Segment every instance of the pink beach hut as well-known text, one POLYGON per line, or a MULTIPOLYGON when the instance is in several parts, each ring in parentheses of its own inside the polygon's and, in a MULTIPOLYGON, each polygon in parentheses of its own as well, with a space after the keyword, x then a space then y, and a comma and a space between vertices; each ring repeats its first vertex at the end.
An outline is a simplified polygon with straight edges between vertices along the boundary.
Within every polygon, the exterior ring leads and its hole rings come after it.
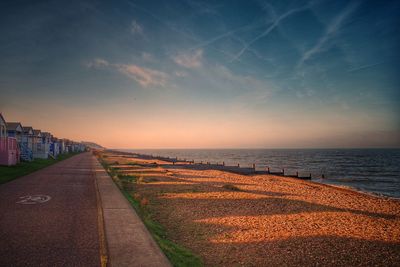
POLYGON ((20 156, 19 149, 17 143, 17 139, 13 137, 8 137, 7 132, 7 124, 4 118, 0 112, 0 165, 4 165, 8 166, 15 165, 20 162, 19 161, 20 156))

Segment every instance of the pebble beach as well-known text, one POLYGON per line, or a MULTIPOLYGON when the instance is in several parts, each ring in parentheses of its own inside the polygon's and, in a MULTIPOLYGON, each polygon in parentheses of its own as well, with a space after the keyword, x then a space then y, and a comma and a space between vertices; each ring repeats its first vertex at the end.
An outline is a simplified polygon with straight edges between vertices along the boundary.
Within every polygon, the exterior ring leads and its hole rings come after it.
POLYGON ((118 167, 121 173, 142 177, 135 187, 135 197, 146 200, 146 208, 150 210, 155 220, 166 228, 169 239, 186 247, 202 258, 206 266, 311 266, 317 265, 330 266, 392 266, 400 263, 400 204, 398 200, 359 193, 351 190, 297 179, 270 175, 243 175, 217 170, 197 170, 193 167, 187 168, 158 160, 142 159, 114 153, 107 155, 107 162, 118 167))

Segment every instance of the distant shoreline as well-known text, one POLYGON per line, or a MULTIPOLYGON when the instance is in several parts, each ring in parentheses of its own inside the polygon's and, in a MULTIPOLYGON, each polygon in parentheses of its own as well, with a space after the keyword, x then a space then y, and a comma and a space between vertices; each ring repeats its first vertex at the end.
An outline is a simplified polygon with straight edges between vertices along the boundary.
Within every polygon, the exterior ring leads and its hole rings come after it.
MULTIPOLYGON (((369 191, 346 185, 343 185, 328 183, 319 182, 318 180, 307 180, 307 182, 311 182, 317 184, 333 188, 341 190, 346 190, 355 193, 374 197, 378 198, 389 199, 397 201, 400 201, 400 197, 391 196, 369 191)), ((235 170, 223 169, 220 165, 210 164, 204 164, 207 162, 204 162, 201 167, 196 170, 216 170, 232 172, 240 174, 251 175, 271 175, 280 176, 282 175, 270 174, 264 172, 248 173, 239 171, 235 172, 235 170)), ((137 153, 129 151, 131 149, 110 149, 107 151, 113 151, 122 153, 126 153, 132 155, 140 156, 141 155, 155 159, 160 159, 167 160, 167 157, 154 156, 150 154, 145 154, 137 153)), ((292 178, 298 180, 305 180, 303 179, 296 179, 295 177, 287 176, 283 176, 281 177, 292 178)), ((243 167, 239 168, 243 170, 247 170, 250 168, 243 167)), ((178 162, 184 162, 184 160, 178 158, 178 162)), ((172 160, 175 158, 170 156, 169 155, 169 159, 172 160)), ((184 150, 191 150, 189 149, 181 149, 184 150)), ((263 148, 258 150, 264 150, 263 148)), ((169 150, 168 148, 164 150, 169 150)), ((151 150, 153 149, 148 149, 151 150)), ((198 149, 201 150, 203 149, 198 149)), ((235 150, 237 149, 232 149, 235 150)))

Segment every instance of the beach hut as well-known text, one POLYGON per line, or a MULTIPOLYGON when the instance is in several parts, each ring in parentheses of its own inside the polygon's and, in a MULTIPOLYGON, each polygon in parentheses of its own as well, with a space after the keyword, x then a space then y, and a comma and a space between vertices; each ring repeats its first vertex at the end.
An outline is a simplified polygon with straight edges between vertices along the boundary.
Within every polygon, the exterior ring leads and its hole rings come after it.
POLYGON ((41 154, 42 148, 42 137, 41 130, 37 129, 34 129, 33 132, 33 158, 44 158, 39 154, 41 154))
POLYGON ((65 140, 66 139, 59 139, 59 153, 62 154, 66 153, 65 140))
POLYGON ((51 137, 50 149, 50 153, 55 159, 59 154, 59 139, 54 137, 51 137))
POLYGON ((71 140, 67 139, 65 139, 65 144, 66 152, 68 153, 72 153, 73 151, 73 144, 71 140))
POLYGON ((82 152, 86 151, 86 145, 82 143, 80 143, 80 151, 82 152))
POLYGON ((16 139, 19 145, 21 143, 23 131, 23 127, 22 127, 21 123, 17 122, 8 122, 6 123, 7 133, 8 137, 12 137, 16 138, 16 139))
POLYGON ((24 125, 21 138, 21 142, 20 146, 21 150, 21 159, 23 159, 25 161, 32 161, 34 157, 33 156, 33 148, 34 132, 32 127, 29 126, 25 127, 24 125))
POLYGON ((72 146, 73 150, 72 148, 73 152, 78 152, 79 151, 78 146, 79 145, 75 142, 73 142, 72 146))
POLYGON ((80 143, 79 144, 79 152, 84 152, 85 150, 86 149, 84 144, 80 143))
POLYGON ((27 144, 26 145, 32 150, 33 150, 34 133, 34 129, 32 127, 28 126, 24 126, 23 129, 22 142, 27 144))
POLYGON ((83 152, 85 148, 83 144, 79 142, 73 142, 72 148, 73 150, 73 152, 83 152))
POLYGON ((23 126, 18 122, 7 122, 6 124, 8 137, 13 137, 16 139, 18 147, 19 155, 19 160, 24 160, 29 161, 31 157, 31 154, 27 146, 26 146, 22 143, 23 135, 23 126))
POLYGON ((37 150, 35 153, 35 157, 38 158, 46 159, 50 156, 54 156, 50 154, 51 137, 52 137, 50 133, 46 132, 41 132, 39 141, 37 145, 37 150))
POLYGON ((50 154, 50 150, 52 135, 48 132, 43 132, 42 135, 42 143, 44 146, 44 150, 47 156, 47 159, 49 156, 53 156, 50 154))
POLYGON ((7 124, 4 118, 0 112, 0 165, 4 165, 8 166, 15 165, 20 162, 19 161, 19 149, 18 147, 16 138, 8 136, 7 125, 7 124))

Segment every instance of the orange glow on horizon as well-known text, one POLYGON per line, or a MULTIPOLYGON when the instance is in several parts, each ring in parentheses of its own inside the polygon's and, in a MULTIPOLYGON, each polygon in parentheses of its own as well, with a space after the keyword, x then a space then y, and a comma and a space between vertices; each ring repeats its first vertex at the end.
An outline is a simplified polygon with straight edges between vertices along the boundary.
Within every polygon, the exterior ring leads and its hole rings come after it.
POLYGON ((3 114, 7 121, 19 121, 24 125, 51 132, 55 136, 61 138, 67 138, 78 141, 92 141, 109 148, 215 148, 282 148, 333 147, 381 147, 399 145, 396 132, 381 133, 372 130, 386 127, 375 119, 358 114, 352 115, 358 117, 358 121, 354 123, 352 118, 341 116, 328 112, 309 115, 306 121, 301 113, 297 118, 289 118, 250 113, 246 111, 226 112, 219 110, 207 110, 203 112, 197 111, 189 113, 170 113, 161 109, 155 110, 151 113, 146 110, 131 112, 124 106, 112 106, 100 109, 89 107, 70 109, 50 106, 47 110, 55 110, 51 113, 41 110, 30 112, 22 110, 4 110, 3 114))

